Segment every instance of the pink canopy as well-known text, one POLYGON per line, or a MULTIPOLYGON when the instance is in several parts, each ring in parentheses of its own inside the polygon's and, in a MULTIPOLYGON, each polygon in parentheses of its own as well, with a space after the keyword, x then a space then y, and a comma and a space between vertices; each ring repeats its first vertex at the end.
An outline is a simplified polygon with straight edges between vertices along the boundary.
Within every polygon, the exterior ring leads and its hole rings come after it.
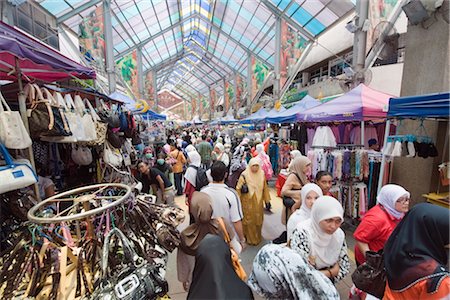
POLYGON ((393 97, 392 95, 386 94, 373 89, 363 84, 360 84, 352 90, 341 96, 330 101, 297 114, 297 121, 304 122, 320 122, 343 121, 361 121, 365 120, 386 118, 389 102, 389 98, 393 97))

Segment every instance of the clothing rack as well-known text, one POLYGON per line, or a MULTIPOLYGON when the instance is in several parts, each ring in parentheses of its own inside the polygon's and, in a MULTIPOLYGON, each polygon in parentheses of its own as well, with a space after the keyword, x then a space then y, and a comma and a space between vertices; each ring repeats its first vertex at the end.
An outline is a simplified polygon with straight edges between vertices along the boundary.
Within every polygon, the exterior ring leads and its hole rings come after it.
POLYGON ((337 144, 336 147, 326 146, 310 146, 310 148, 315 149, 327 149, 325 150, 332 149, 346 149, 344 148, 351 149, 364 148, 364 145, 352 144, 337 144))

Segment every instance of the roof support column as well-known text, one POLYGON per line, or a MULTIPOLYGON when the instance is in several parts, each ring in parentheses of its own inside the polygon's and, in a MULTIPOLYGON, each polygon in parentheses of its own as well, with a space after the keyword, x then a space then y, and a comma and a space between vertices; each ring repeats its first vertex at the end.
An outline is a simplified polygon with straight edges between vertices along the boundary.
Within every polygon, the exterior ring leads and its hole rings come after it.
POLYGON ((111 0, 104 0, 103 3, 104 27, 104 34, 106 51, 106 69, 108 80, 109 93, 113 93, 116 89, 115 60, 114 62, 113 45, 112 27, 111 16, 111 0))
POLYGON ((250 107, 252 100, 252 57, 249 53, 247 60, 247 94, 246 103, 247 109, 246 107, 246 112, 247 112, 249 116, 251 112, 251 107, 250 107))
POLYGON ((140 46, 137 50, 137 78, 139 98, 144 98, 144 81, 143 66, 143 62, 142 49, 140 46))
POLYGON ((274 105, 276 101, 280 100, 279 99, 280 93, 280 81, 281 75, 280 77, 281 57, 281 25, 282 19, 281 17, 277 17, 275 23, 276 21, 275 34, 275 57, 274 70, 275 74, 273 84, 273 101, 272 105, 274 105))
POLYGON ((154 72, 152 77, 153 83, 153 92, 154 106, 155 104, 154 110, 155 112, 159 112, 158 94, 157 79, 157 72, 154 72))
POLYGON ((224 99, 224 111, 225 111, 224 115, 225 117, 228 113, 229 107, 229 102, 230 100, 227 92, 226 85, 226 78, 223 78, 223 83, 224 99))
POLYGON ((368 13, 369 0, 357 0, 356 3, 356 21, 355 19, 357 30, 354 34, 353 55, 353 60, 352 64, 355 72, 361 72, 364 68, 366 52, 366 44, 367 34, 362 28, 364 23, 367 19, 368 13))

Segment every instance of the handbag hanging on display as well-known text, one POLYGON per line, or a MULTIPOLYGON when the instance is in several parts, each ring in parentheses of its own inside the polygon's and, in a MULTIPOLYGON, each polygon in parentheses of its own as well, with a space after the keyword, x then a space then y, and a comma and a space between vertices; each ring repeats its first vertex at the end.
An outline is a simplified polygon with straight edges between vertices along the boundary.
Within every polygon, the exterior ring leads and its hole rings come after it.
POLYGON ((66 94, 63 99, 60 93, 55 93, 55 98, 57 98, 59 102, 64 103, 66 109, 65 114, 68 120, 71 131, 73 135, 77 140, 77 142, 81 142, 86 141, 85 126, 84 128, 83 122, 79 122, 82 118, 82 117, 75 108, 75 105, 72 98, 70 94, 66 94))
POLYGON ((366 251, 366 262, 357 267, 355 271, 352 275, 352 280, 357 288, 380 299, 383 299, 386 283, 386 273, 384 267, 383 249, 377 252, 371 251, 366 251))
POLYGON ((100 118, 101 118, 103 122, 107 123, 109 128, 119 128, 120 126, 120 121, 118 111, 107 108, 107 107, 103 101, 104 100, 100 100, 101 105, 101 109, 99 112, 100 118))
POLYGON ((11 156, 3 144, 0 143, 0 152, 4 158, 5 162, 5 165, 0 165, 0 194, 11 191, 23 188, 28 186, 37 182, 37 177, 29 161, 22 159, 14 162, 11 156))
POLYGON ((109 142, 105 142, 104 145, 104 149, 103 158, 105 163, 111 165, 115 167, 121 167, 123 162, 123 157, 119 149, 116 149, 110 146, 109 142))
MULTIPOLYGON (((48 101, 51 105, 52 112, 54 117, 54 125, 52 130, 47 132, 42 133, 43 136, 61 136, 63 137, 72 136, 68 122, 63 111, 60 106, 49 91, 45 88, 42 88, 41 91, 44 99, 48 101)), ((60 142, 72 142, 77 140, 72 137, 64 141, 60 142)), ((46 141, 51 141, 50 139, 46 141)))
POLYGON ((92 106, 89 100, 85 99, 85 101, 86 105, 94 123, 96 134, 96 139, 85 144, 89 145, 87 146, 92 146, 101 145, 105 142, 107 134, 107 124, 101 121, 100 117, 98 115, 95 110, 92 106))
POLYGON ((233 268, 238 276, 240 278, 244 281, 248 280, 247 279, 247 276, 245 271, 240 261, 239 257, 237 253, 232 247, 230 244, 231 243, 231 239, 229 235, 224 222, 222 218, 218 217, 217 220, 221 228, 224 235, 224 240, 228 245, 230 249, 231 255, 231 260, 233 268))
POLYGON ((25 127, 19 112, 11 110, 3 96, 0 91, 0 142, 4 144, 7 148, 14 149, 24 149, 30 147, 32 143, 31 139, 25 127))
POLYGON ((86 166, 91 164, 93 160, 93 158, 92 153, 90 149, 86 147, 75 145, 73 147, 72 145, 71 156, 72 160, 78 165, 82 166, 86 166))
MULTIPOLYGON (((168 284, 158 271, 158 265, 150 263, 143 258, 138 256, 131 246, 130 242, 120 229, 114 228, 108 234, 105 238, 103 246, 101 261, 102 272, 101 277, 94 288, 94 292, 90 299, 96 300, 109 299, 113 300, 120 299, 144 299, 153 300, 164 295, 168 292, 168 284), (110 250, 115 249, 116 251, 121 248, 123 259, 119 270, 111 270, 109 260, 110 250), (113 236, 117 237, 122 247, 110 247, 110 241, 113 236)), ((117 253, 112 253, 115 257, 120 255, 117 253)))
POLYGON ((43 133, 54 131, 56 132, 56 129, 54 125, 54 118, 52 109, 49 101, 44 99, 42 94, 38 86, 34 84, 27 84, 24 89, 25 94, 30 104, 30 109, 28 109, 27 114, 29 118, 29 128, 31 137, 38 138, 43 133))

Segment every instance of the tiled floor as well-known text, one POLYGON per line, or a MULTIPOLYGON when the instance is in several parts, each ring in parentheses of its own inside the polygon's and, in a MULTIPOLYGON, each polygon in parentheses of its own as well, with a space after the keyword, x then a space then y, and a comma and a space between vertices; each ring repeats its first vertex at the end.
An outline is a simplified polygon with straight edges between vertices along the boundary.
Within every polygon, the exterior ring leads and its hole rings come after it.
MULTIPOLYGON (((264 219, 262 234, 265 241, 257 246, 250 246, 241 254, 242 264, 249 275, 252 268, 252 263, 254 258, 261 247, 275 238, 279 236, 284 229, 284 227, 281 223, 281 213, 282 205, 281 198, 277 197, 275 189, 271 188, 270 192, 272 201, 272 213, 266 213, 264 219)), ((173 299, 186 299, 187 295, 183 288, 181 283, 177 280, 176 259, 176 250, 169 255, 166 277, 169 284, 169 296, 173 299)), ((354 240, 351 232, 346 231, 346 238, 349 249, 349 254, 352 268, 351 269, 351 273, 342 281, 336 285, 342 299, 348 299, 348 294, 352 284, 350 275, 355 269, 354 255, 353 254, 354 240)), ((184 202, 184 196, 176 197, 176 203, 187 212, 187 208, 184 202)), ((188 224, 188 220, 184 220, 186 221, 178 227, 181 232, 188 224)), ((255 293, 255 299, 264 299, 259 296, 255 293)))

